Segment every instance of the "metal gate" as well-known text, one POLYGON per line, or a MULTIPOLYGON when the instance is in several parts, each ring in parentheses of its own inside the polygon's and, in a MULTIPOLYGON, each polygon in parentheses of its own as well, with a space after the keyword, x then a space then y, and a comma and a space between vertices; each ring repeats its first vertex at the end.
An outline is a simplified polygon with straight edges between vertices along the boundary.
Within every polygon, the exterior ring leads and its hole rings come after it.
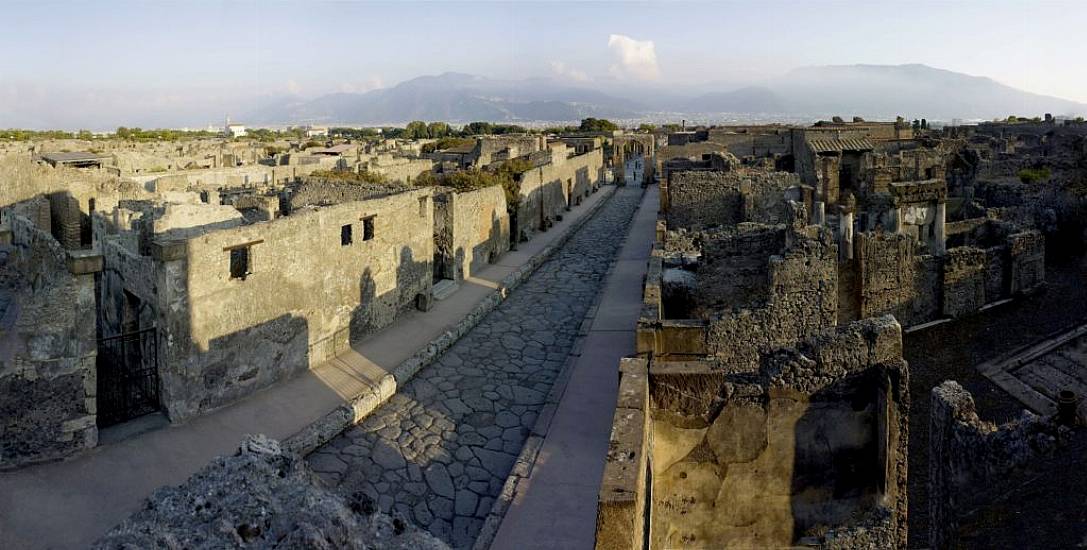
POLYGON ((156 328, 151 328, 104 338, 98 340, 97 369, 97 421, 100 428, 122 422, 159 410, 159 379, 157 365, 157 347, 156 328))

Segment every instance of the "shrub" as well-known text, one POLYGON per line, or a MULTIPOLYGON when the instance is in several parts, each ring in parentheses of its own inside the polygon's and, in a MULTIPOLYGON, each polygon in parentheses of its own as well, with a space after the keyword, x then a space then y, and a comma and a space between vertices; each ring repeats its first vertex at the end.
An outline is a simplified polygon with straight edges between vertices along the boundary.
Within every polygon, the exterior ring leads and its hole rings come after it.
POLYGON ((368 184, 383 184, 387 183, 387 178, 382 174, 367 171, 355 172, 332 170, 321 170, 310 173, 310 177, 323 179, 331 181, 347 183, 368 184))
POLYGON ((1037 167, 1033 168, 1025 168, 1020 170, 1017 175, 1024 184, 1031 184, 1049 179, 1051 175, 1051 170, 1047 167, 1037 167))

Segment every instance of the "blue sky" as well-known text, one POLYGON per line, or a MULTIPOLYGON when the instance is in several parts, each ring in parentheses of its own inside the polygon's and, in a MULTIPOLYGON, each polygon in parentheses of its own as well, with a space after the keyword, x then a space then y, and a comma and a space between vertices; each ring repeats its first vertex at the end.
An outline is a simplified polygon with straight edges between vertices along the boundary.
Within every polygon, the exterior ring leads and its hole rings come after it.
MULTIPOLYGON (((269 1, 21 2, 7 3, 0 27, 0 99, 9 103, 8 114, 19 106, 82 101, 105 108, 111 101, 138 102, 145 108, 182 108, 195 97, 214 102, 243 97, 289 93, 311 96, 337 91, 359 91, 386 86, 424 74, 458 71, 500 78, 556 76, 573 80, 619 79, 641 84, 674 86, 706 81, 728 83, 774 76, 805 65, 867 63, 883 64, 920 63, 991 78, 1026 90, 1087 102, 1087 44, 1071 26, 1087 22, 1087 1, 887 2, 860 1, 640 3, 536 2, 277 2, 269 1)), ((0 106, 0 127, 6 111, 0 106)))

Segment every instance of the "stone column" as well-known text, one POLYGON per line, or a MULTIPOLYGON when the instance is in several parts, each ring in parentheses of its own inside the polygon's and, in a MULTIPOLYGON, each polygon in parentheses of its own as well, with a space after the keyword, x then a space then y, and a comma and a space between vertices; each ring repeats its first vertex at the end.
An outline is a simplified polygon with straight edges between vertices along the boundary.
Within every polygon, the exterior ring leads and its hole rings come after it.
POLYGON ((934 222, 934 242, 932 246, 934 253, 938 255, 943 255, 946 251, 946 203, 942 201, 937 204, 934 222))
POLYGON ((853 248, 854 229, 853 224, 853 211, 842 209, 839 220, 839 260, 852 260, 854 255, 853 248))
POLYGON ((812 224, 817 225, 823 225, 825 221, 825 203, 822 201, 816 201, 814 205, 812 217, 812 224))

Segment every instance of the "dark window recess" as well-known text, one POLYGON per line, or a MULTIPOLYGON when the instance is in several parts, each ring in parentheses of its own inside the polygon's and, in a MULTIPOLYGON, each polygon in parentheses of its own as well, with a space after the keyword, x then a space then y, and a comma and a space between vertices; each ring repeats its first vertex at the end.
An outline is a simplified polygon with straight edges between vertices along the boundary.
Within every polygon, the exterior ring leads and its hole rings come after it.
POLYGON ((375 227, 374 222, 375 221, 373 216, 363 219, 364 234, 363 239, 365 241, 372 240, 374 236, 375 227))
POLYGON ((346 246, 352 244, 353 240, 352 229, 352 225, 348 224, 341 227, 341 245, 346 246))
POLYGON ((419 197, 419 216, 425 218, 427 213, 427 205, 428 197, 419 197))
POLYGON ((245 279, 250 273, 250 247, 241 247, 230 250, 230 279, 245 279))

